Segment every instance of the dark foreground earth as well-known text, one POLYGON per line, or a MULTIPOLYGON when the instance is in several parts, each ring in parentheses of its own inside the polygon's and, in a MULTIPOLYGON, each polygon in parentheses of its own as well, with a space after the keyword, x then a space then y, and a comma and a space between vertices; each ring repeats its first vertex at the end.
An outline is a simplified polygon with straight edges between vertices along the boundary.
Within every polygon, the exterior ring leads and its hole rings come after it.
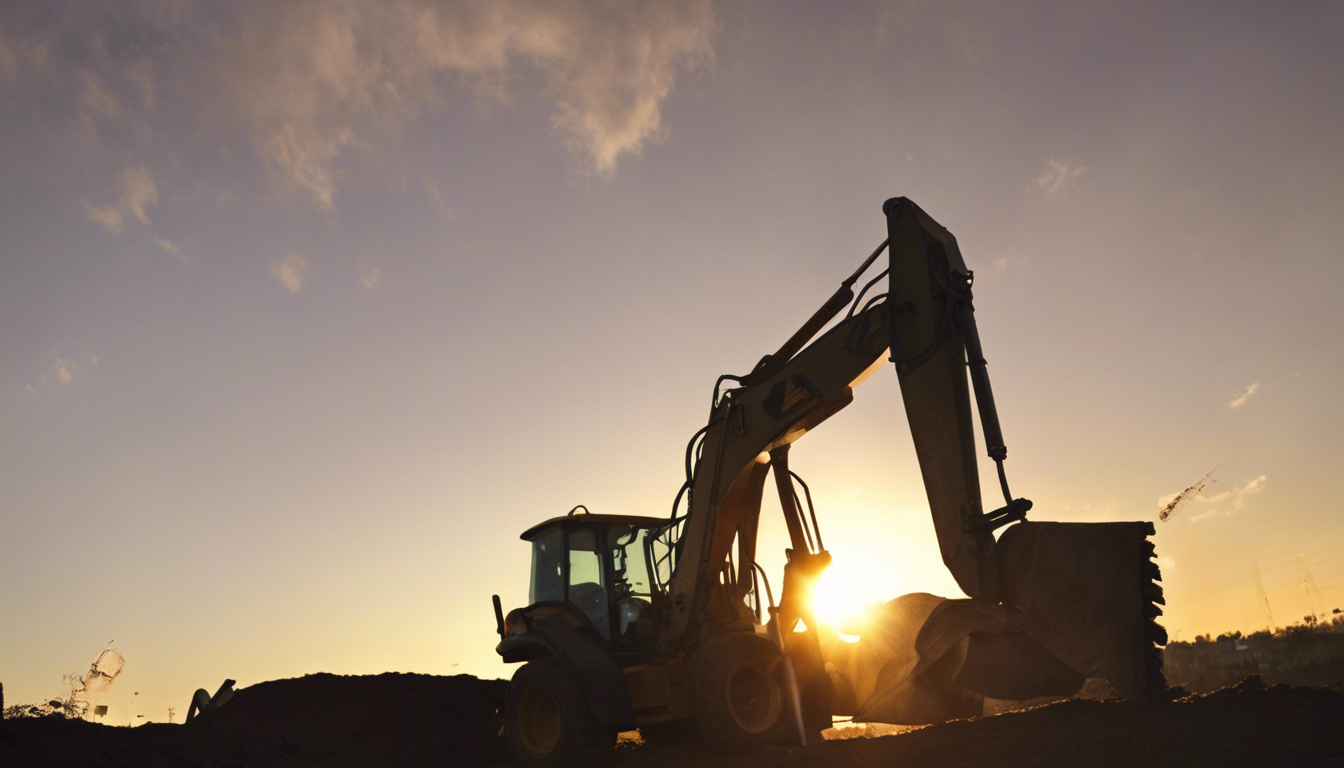
MULTIPOLYGON (((332 766, 501 765, 509 761, 500 731, 505 681, 390 673, 376 676, 348 677, 320 674, 259 684, 240 690, 227 705, 186 725, 149 724, 129 729, 50 717, 0 721, 0 766, 332 766)), ((778 749, 737 757, 718 756, 697 745, 642 743, 625 738, 606 763, 613 766, 781 766, 996 766, 1115 766, 1344 765, 1344 694, 1332 689, 1264 686, 1256 677, 1221 691, 1143 706, 1121 701, 1076 700, 873 738, 850 738, 864 729, 827 732, 836 738, 813 746, 778 749)))

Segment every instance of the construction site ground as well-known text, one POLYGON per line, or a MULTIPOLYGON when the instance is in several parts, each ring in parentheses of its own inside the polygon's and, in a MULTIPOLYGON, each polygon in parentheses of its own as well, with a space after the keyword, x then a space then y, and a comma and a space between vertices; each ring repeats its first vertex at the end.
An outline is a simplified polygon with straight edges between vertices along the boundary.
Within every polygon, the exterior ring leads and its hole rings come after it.
MULTIPOLYGON (((852 726, 828 731, 825 743, 733 756, 718 755, 699 744, 643 742, 634 734, 626 734, 604 763, 611 766, 832 767, 910 766, 937 767, 1083 766, 1344 765, 1344 696, 1338 685, 1327 688, 1266 686, 1255 678, 1207 695, 1184 696, 1168 703, 1140 705, 1118 700, 1070 700, 1019 711, 914 729, 852 726)), ((149 723, 132 729, 53 717, 11 719, 0 722, 0 766, 331 766, 508 765, 508 754, 501 733, 501 709, 507 682, 463 675, 451 677, 391 673, 374 676, 315 675, 261 683, 239 690, 230 703, 187 724, 149 723)))

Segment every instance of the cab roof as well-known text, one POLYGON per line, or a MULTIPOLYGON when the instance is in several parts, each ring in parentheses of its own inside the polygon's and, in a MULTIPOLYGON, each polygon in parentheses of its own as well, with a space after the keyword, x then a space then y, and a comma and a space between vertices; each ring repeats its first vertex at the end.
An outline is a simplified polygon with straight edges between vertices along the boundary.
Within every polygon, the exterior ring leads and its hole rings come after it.
POLYGON ((641 516, 598 514, 574 514, 552 518, 533 526, 522 533, 520 538, 529 542, 553 526, 576 525, 595 523, 628 524, 643 528, 650 528, 664 526, 670 521, 666 518, 641 516))

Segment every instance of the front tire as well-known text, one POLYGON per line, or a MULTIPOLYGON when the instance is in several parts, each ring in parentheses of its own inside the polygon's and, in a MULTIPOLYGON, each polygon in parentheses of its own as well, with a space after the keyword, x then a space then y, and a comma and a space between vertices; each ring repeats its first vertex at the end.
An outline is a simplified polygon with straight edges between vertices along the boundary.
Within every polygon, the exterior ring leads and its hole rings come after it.
POLYGON ((505 736, 511 752, 520 763, 533 766, 559 766, 572 764, 612 746, 615 740, 612 729, 598 722, 592 715, 581 683, 570 662, 560 657, 547 656, 528 661, 514 674, 506 695, 505 736))
POLYGON ((700 656, 695 695, 697 715, 702 732, 710 743, 728 752, 746 752, 785 742, 794 716, 787 689, 783 657, 774 643, 753 633, 735 632, 714 637, 704 648, 700 656))

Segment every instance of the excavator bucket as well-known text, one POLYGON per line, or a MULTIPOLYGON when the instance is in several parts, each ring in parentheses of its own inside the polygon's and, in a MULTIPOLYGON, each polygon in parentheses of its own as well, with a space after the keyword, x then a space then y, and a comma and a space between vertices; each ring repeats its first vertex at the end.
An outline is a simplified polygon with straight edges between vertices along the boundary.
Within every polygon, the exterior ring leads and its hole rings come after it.
POLYGON ((1158 646, 1166 642, 1164 630, 1154 621, 1162 601, 1148 523, 1071 524, 1030 522, 1009 527, 994 549, 1006 598, 1000 605, 976 599, 945 599, 925 594, 905 595, 873 611, 857 645, 848 650, 831 647, 842 659, 831 667, 854 692, 854 721, 919 724, 980 715, 985 698, 1022 701, 1044 697, 1063 698, 1077 693, 1088 679, 1105 679, 1124 697, 1137 701, 1153 700, 1165 689, 1158 646))
POLYGON ((1072 523, 1024 522, 1005 530, 996 548, 1004 586, 1004 603, 1017 609, 1026 617, 1025 632, 1062 661, 1088 678, 1106 678, 1122 696, 1137 701, 1152 701, 1165 691, 1160 648, 1167 643, 1166 631, 1155 621, 1164 602, 1154 548, 1147 538, 1155 532, 1151 523, 1072 523))

